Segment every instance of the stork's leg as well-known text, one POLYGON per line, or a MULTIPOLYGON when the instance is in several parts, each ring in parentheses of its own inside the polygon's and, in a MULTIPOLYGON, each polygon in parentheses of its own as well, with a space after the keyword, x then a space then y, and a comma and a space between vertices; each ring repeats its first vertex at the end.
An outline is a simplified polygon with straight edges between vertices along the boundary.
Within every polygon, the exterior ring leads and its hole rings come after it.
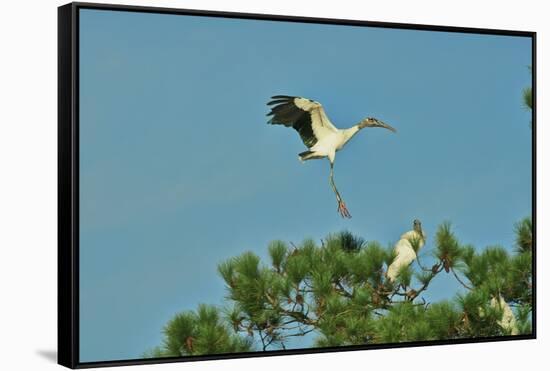
POLYGON ((333 169, 333 165, 331 162, 330 169, 330 184, 336 196, 337 200, 339 203, 342 202, 342 199, 340 194, 336 187, 334 180, 333 169))
POLYGON ((351 218, 351 215, 348 210, 339 192, 336 187, 334 180, 333 169, 333 164, 334 163, 330 162, 330 176, 329 181, 334 193, 335 193, 336 198, 338 205, 338 211, 340 215, 344 218, 351 218))

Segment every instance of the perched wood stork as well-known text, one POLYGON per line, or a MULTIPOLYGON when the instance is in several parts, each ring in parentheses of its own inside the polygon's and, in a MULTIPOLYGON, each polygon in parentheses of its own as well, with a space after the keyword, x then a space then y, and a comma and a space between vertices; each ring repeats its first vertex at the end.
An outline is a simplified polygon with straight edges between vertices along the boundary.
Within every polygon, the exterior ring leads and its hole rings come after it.
POLYGON ((403 234, 395 245, 394 250, 396 256, 388 268, 386 275, 391 282, 395 281, 399 272, 402 267, 407 266, 413 262, 417 256, 413 244, 418 244, 418 250, 424 246, 426 237, 419 220, 416 218, 413 222, 413 229, 403 234))
POLYGON ((362 129, 368 127, 380 127, 388 129, 393 132, 397 131, 393 127, 375 118, 369 117, 362 120, 357 124, 347 129, 338 129, 330 121, 320 103, 307 98, 282 95, 275 95, 267 104, 272 107, 267 116, 273 116, 267 123, 292 127, 297 131, 308 150, 298 154, 300 161, 328 158, 330 165, 330 173, 329 182, 336 197, 338 205, 338 211, 342 217, 347 218, 352 217, 335 185, 333 171, 336 152, 342 149, 350 139, 362 129))
POLYGON ((490 306, 494 308, 498 308, 502 311, 502 315, 501 319, 497 322, 501 327, 510 333, 510 335, 518 335, 519 331, 516 320, 515 316, 511 308, 501 295, 499 295, 497 300, 497 298, 493 296, 490 302, 490 306))
MULTIPOLYGON (((489 305, 491 308, 498 309, 502 312, 501 319, 497 320, 497 324, 511 335, 519 335, 519 327, 518 329, 516 318, 510 306, 500 294, 497 295, 492 295, 489 305)), ((486 314, 483 308, 479 307, 479 313, 480 317, 484 317, 486 314)))

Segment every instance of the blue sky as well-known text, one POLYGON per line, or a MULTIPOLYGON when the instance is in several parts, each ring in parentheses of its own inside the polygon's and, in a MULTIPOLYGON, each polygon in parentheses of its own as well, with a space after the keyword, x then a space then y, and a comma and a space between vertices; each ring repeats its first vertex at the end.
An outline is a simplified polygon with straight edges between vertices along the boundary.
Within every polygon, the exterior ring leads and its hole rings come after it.
MULTIPOLYGON (((449 219, 460 239, 479 248, 496 244, 512 247, 514 223, 531 213, 531 145, 530 114, 521 104, 521 90, 530 84, 531 45, 529 38, 405 30, 88 10, 80 11, 80 343, 81 361, 139 358, 144 351, 161 343, 161 328, 178 311, 194 309, 198 303, 222 304, 226 289, 216 271, 217 263, 250 249, 264 258, 268 242, 275 239, 298 242, 307 237, 318 239, 344 228, 385 245, 396 241, 419 217, 428 235, 428 251, 438 224, 449 219), (320 101, 337 127, 350 127, 366 116, 378 117, 398 129, 397 135, 381 129, 364 129, 336 157, 335 180, 354 218, 345 221, 337 215, 334 197, 328 183, 328 161, 299 162, 296 155, 305 149, 294 129, 266 125, 267 99, 274 94, 300 95, 320 101)), ((448 276, 433 281, 430 300, 442 299, 458 289, 448 276)), ((306 339, 295 346, 308 346, 306 339)))

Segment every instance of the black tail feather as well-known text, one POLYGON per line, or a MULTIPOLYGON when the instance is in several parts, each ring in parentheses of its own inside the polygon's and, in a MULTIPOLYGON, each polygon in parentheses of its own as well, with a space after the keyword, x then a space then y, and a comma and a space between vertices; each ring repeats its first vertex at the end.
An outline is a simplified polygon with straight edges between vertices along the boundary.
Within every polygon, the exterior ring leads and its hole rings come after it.
POLYGON ((314 152, 312 151, 308 151, 310 150, 306 151, 305 151, 298 154, 298 155, 303 161, 304 157, 306 157, 308 155, 312 154, 314 152))
POLYGON ((325 157, 316 153, 317 152, 309 150, 299 153, 298 155, 301 161, 304 161, 312 159, 321 159, 325 157))

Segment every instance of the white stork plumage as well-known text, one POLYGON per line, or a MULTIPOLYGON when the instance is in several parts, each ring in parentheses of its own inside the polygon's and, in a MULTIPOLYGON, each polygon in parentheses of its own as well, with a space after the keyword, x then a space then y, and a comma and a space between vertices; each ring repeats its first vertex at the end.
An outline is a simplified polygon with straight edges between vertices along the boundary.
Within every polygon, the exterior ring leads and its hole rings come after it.
POLYGON ((267 105, 273 106, 267 116, 274 116, 267 123, 281 125, 294 128, 299 134, 303 142, 309 149, 299 154, 299 160, 304 161, 315 159, 328 158, 330 165, 330 176, 329 181, 337 200, 339 214, 345 218, 350 218, 351 216, 334 182, 333 170, 336 152, 342 149, 357 132, 366 127, 380 127, 388 129, 393 132, 397 131, 393 127, 377 119, 370 117, 364 119, 357 124, 347 129, 338 129, 330 121, 320 103, 307 98, 283 95, 275 95, 267 105))
POLYGON ((494 308, 500 308, 502 311, 502 315, 501 319, 497 322, 502 328, 510 333, 510 335, 518 335, 519 331, 516 319, 514 314, 511 308, 501 295, 499 295, 497 300, 497 298, 493 296, 490 302, 490 306, 494 308))
POLYGON ((395 257, 394 259, 388 268, 386 275, 391 282, 395 281, 402 267, 410 265, 417 257, 413 244, 418 244, 418 250, 424 246, 426 237, 425 233, 422 229, 421 223, 417 218, 413 222, 413 229, 403 234, 400 239, 396 244, 394 248, 395 257))

